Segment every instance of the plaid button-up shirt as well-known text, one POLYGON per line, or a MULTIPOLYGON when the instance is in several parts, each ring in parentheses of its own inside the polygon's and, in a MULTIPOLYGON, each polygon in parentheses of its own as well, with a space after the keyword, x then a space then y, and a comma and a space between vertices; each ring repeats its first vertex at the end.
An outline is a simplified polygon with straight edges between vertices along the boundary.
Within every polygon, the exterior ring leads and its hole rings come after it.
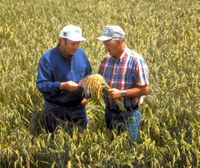
MULTIPOLYGON (((111 88, 116 88, 120 90, 125 90, 140 86, 144 86, 149 84, 148 77, 148 68, 146 62, 143 58, 142 56, 126 47, 125 51, 124 51, 120 57, 121 58, 115 58, 108 55, 104 57, 99 68, 98 73, 102 75, 111 88)), ((124 97, 126 98, 121 98, 121 100, 124 104, 125 108, 128 108, 133 106, 133 98, 131 97, 124 97)), ((116 109, 118 108, 114 101, 112 99, 108 99, 107 93, 105 90, 104 97, 104 98, 107 104, 108 105, 112 108, 116 109)))

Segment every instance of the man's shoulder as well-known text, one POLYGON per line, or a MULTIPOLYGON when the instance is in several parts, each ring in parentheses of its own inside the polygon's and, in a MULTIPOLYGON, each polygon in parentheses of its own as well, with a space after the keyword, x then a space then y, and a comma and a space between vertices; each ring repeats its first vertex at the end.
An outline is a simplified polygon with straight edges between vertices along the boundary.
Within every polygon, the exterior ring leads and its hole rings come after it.
POLYGON ((141 55, 137 52, 128 48, 126 50, 127 54, 128 54, 132 57, 141 57, 141 55))
POLYGON ((85 50, 82 48, 78 48, 76 52, 83 53, 85 54, 85 50))
POLYGON ((52 49, 47 50, 43 53, 41 59, 40 57, 40 61, 44 62, 48 62, 52 59, 54 59, 54 56, 59 53, 56 52, 56 49, 57 51, 56 47, 54 48, 50 48, 52 49))
POLYGON ((46 57, 46 58, 50 56, 52 53, 56 51, 56 48, 52 48, 47 50, 43 53, 42 57, 46 57))
POLYGON ((113 58, 109 55, 105 55, 102 60, 101 62, 103 63, 108 62, 109 62, 110 58, 111 59, 113 58))
POLYGON ((75 53, 75 57, 78 58, 83 57, 81 58, 86 58, 87 56, 87 55, 84 49, 82 48, 78 48, 75 53))
POLYGON ((129 56, 130 54, 130 58, 131 58, 135 60, 144 60, 143 56, 141 55, 137 52, 133 50, 128 49, 127 52, 129 56))

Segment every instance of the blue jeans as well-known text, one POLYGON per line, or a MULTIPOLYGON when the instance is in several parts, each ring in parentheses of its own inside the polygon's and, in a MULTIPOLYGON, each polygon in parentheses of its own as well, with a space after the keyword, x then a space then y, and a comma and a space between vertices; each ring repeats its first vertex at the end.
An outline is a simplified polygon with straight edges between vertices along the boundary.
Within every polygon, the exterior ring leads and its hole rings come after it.
POLYGON ((112 130, 113 128, 117 128, 119 133, 120 132, 128 131, 130 135, 133 140, 136 140, 138 136, 138 131, 141 120, 141 114, 138 106, 135 110, 131 109, 130 111, 122 112, 121 112, 106 108, 105 113, 105 118, 106 124, 108 129, 112 130))
POLYGON ((77 103, 76 105, 70 106, 59 105, 55 104, 45 101, 44 106, 44 111, 46 124, 46 128, 47 132, 53 133, 59 120, 64 121, 68 121, 72 123, 74 123, 84 129, 86 128, 88 122, 88 118, 86 112, 85 106, 81 105, 81 103, 77 103))

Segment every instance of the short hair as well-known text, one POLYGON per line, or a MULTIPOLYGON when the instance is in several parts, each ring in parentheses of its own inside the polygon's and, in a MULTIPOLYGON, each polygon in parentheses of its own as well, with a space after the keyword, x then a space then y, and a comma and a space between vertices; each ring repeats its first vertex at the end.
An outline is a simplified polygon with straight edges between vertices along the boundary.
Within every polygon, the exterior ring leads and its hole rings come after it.
POLYGON ((122 38, 120 38, 116 37, 118 38, 113 38, 112 37, 111 42, 114 41, 120 41, 124 42, 126 40, 122 38))

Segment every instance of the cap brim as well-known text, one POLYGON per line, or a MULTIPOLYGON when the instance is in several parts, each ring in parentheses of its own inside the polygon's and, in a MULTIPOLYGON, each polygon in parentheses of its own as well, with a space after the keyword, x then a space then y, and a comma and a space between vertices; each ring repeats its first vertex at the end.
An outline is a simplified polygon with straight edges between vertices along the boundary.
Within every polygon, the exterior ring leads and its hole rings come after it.
POLYGON ((87 40, 83 37, 73 37, 69 38, 66 38, 72 41, 76 41, 74 42, 81 41, 85 41, 87 40))
POLYGON ((98 40, 102 41, 106 41, 112 39, 112 37, 102 36, 101 36, 97 38, 98 40))

